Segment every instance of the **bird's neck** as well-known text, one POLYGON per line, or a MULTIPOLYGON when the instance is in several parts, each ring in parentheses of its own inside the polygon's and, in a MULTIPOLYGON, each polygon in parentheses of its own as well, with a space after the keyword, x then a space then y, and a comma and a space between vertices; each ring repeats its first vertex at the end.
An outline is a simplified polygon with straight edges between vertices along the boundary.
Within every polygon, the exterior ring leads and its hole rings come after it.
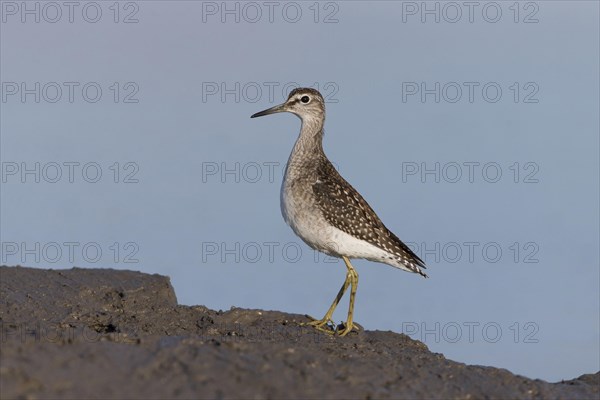
POLYGON ((323 121, 316 121, 308 119, 303 119, 300 133, 291 153, 285 170, 286 179, 294 179, 303 175, 317 168, 322 159, 326 159, 322 146, 323 130, 323 121))
POLYGON ((306 158, 311 158, 311 156, 317 156, 323 154, 323 149, 322 144, 324 120, 323 119, 303 118, 302 123, 301 130, 292 152, 292 156, 297 155, 306 158))

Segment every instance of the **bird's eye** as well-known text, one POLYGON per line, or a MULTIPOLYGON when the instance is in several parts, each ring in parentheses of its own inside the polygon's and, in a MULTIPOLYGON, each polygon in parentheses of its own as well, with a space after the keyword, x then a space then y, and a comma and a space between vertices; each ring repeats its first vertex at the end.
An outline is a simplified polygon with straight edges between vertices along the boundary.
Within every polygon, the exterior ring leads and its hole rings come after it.
POLYGON ((302 97, 301 100, 302 103, 307 104, 310 100, 309 96, 306 96, 306 95, 302 97))

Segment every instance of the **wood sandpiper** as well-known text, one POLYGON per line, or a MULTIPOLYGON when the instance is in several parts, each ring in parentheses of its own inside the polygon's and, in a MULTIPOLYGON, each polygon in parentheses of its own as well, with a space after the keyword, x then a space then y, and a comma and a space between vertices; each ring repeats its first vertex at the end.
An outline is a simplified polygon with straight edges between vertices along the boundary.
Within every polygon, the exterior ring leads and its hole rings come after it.
POLYGON ((358 283, 358 275, 349 260, 359 258, 387 264, 397 268, 427 276, 422 270, 425 266, 424 262, 392 232, 387 228, 366 201, 336 170, 323 151, 322 140, 324 134, 325 104, 323 97, 318 91, 310 88, 299 88, 292 91, 285 103, 254 114, 251 118, 282 112, 291 112, 302 120, 301 130, 288 161, 281 189, 281 208, 284 219, 297 235, 313 249, 343 259, 347 268, 346 280, 323 319, 311 321, 307 324, 327 333, 337 333, 343 337, 356 327, 353 323, 354 301, 358 283), (347 320, 342 329, 331 329, 333 312, 349 286, 351 287, 349 308, 347 320))

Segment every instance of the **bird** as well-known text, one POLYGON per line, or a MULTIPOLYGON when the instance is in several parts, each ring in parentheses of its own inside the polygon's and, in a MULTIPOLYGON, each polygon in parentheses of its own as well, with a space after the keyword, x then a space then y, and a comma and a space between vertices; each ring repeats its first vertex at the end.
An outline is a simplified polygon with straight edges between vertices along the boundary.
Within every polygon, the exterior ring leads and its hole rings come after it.
POLYGON ((346 278, 335 299, 323 318, 319 319, 312 318, 307 324, 323 332, 343 336, 359 328, 354 322, 354 305, 358 282, 358 274, 349 259, 362 259, 383 263, 428 278, 423 271, 425 264, 413 251, 388 229, 358 191, 341 176, 325 154, 322 143, 324 134, 325 112, 325 101, 320 92, 312 88, 297 88, 292 90, 284 103, 253 114, 251 118, 286 112, 296 115, 301 121, 301 130, 290 155, 285 171, 280 193, 281 212, 285 221, 306 244, 315 250, 343 260, 347 269, 346 278), (336 326, 332 319, 333 313, 350 285, 349 307, 346 322, 336 326))

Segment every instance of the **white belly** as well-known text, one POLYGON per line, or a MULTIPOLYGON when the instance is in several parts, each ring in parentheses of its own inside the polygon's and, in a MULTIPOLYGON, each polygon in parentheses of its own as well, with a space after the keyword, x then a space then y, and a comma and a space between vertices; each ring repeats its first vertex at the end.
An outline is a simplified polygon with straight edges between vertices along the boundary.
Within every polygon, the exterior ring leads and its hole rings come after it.
POLYGON ((361 258, 381 262, 389 262, 389 254, 383 250, 365 241, 356 238, 329 224, 322 215, 316 205, 305 201, 300 201, 291 196, 289 190, 283 183, 281 191, 281 210, 284 219, 296 234, 311 247, 332 256, 354 258, 361 258))

